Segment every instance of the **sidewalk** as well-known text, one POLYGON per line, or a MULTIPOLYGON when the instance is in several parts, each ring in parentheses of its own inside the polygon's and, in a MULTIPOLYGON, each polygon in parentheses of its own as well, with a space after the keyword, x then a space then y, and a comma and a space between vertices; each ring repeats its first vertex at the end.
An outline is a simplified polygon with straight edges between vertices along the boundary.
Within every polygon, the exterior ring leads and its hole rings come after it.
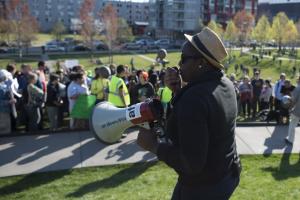
MULTIPOLYGON (((0 138, 0 177, 48 171, 96 166, 111 165, 117 164, 141 162, 154 160, 157 158, 152 154, 144 151, 137 146, 136 142, 137 130, 131 130, 128 136, 120 143, 108 146, 101 143, 93 137, 92 133, 88 132, 79 132, 65 133, 46 135, 37 135, 13 137, 8 137, 0 138)), ((238 151, 241 154, 260 154, 283 153, 300 153, 300 128, 296 128, 296 136, 294 145, 289 147, 285 144, 284 139, 287 134, 288 126, 278 126, 274 127, 236 127, 236 136, 238 151)))

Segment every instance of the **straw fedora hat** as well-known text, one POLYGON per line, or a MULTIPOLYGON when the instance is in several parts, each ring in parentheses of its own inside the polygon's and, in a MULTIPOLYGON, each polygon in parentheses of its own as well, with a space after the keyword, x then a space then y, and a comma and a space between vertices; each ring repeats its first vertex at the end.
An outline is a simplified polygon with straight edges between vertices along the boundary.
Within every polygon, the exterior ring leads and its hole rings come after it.
POLYGON ((209 28, 207 27, 206 27, 202 29, 202 31, 197 34, 192 36, 187 34, 183 34, 186 38, 201 54, 214 66, 221 69, 225 67, 220 62, 226 58, 228 54, 221 40, 216 33, 209 28))

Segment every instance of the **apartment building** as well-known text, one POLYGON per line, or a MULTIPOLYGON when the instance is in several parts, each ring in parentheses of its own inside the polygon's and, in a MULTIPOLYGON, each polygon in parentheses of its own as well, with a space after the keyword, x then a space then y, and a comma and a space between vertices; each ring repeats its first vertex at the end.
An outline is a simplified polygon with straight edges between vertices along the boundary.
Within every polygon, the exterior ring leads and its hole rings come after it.
POLYGON ((300 0, 271 0, 265 1, 267 0, 262 0, 259 2, 258 9, 258 17, 262 15, 266 15, 270 20, 278 13, 281 12, 285 12, 288 17, 296 22, 300 19, 300 11, 299 13, 300 7, 300 0))
POLYGON ((253 15, 257 15, 257 0, 150 0, 150 26, 153 30, 155 32, 154 36, 172 37, 176 37, 184 34, 181 33, 193 33, 199 30, 200 26, 199 27, 200 21, 204 24, 208 24, 211 19, 226 26, 227 22, 240 10, 245 10, 253 15))
POLYGON ((232 19, 237 12, 241 10, 245 10, 255 16, 257 13, 257 8, 258 0, 203 0, 202 6, 203 20, 204 24, 206 24, 211 20, 215 20, 215 21, 224 25, 231 19, 232 19))
MULTIPOLYGON (((37 20, 39 24, 41 30, 46 32, 51 30, 54 24, 60 21, 64 24, 67 29, 70 30, 72 26, 72 22, 77 22, 79 18, 79 11, 83 0, 27 0, 30 10, 32 14, 37 20)), ((108 4, 112 4, 115 8, 119 16, 127 20, 128 24, 134 26, 134 25, 143 23, 143 25, 148 23, 149 19, 149 7, 148 3, 140 2, 135 2, 130 0, 126 1, 122 0, 95 0, 95 4, 93 12, 96 17, 98 16, 97 13, 102 10, 104 6, 108 4)), ((9 0, 0 0, 0 8, 6 4, 9 0)))

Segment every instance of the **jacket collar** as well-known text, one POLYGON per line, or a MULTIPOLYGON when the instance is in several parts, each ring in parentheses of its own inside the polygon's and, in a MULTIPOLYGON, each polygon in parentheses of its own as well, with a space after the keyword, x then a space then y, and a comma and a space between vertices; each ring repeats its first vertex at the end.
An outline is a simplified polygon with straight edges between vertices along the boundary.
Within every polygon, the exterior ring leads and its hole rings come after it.
POLYGON ((186 91, 190 88, 194 86, 205 82, 218 81, 224 76, 224 72, 221 70, 217 70, 213 69, 213 70, 208 71, 199 76, 199 77, 196 81, 188 83, 185 87, 183 87, 177 95, 172 99, 171 104, 173 105, 177 104, 176 103, 186 91))

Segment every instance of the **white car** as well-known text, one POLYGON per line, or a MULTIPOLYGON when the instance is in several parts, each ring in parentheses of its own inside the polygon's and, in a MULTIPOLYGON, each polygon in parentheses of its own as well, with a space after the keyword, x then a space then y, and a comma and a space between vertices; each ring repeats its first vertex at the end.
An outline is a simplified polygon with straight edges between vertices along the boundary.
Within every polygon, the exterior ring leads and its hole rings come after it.
POLYGON ((160 48, 168 48, 169 47, 171 43, 169 39, 162 39, 155 41, 155 45, 160 48))
POLYGON ((66 50, 64 49, 66 48, 55 45, 46 45, 45 47, 45 51, 50 52, 63 52, 66 50))
POLYGON ((142 45, 138 43, 125 43, 122 48, 128 50, 140 50, 142 47, 142 45))

